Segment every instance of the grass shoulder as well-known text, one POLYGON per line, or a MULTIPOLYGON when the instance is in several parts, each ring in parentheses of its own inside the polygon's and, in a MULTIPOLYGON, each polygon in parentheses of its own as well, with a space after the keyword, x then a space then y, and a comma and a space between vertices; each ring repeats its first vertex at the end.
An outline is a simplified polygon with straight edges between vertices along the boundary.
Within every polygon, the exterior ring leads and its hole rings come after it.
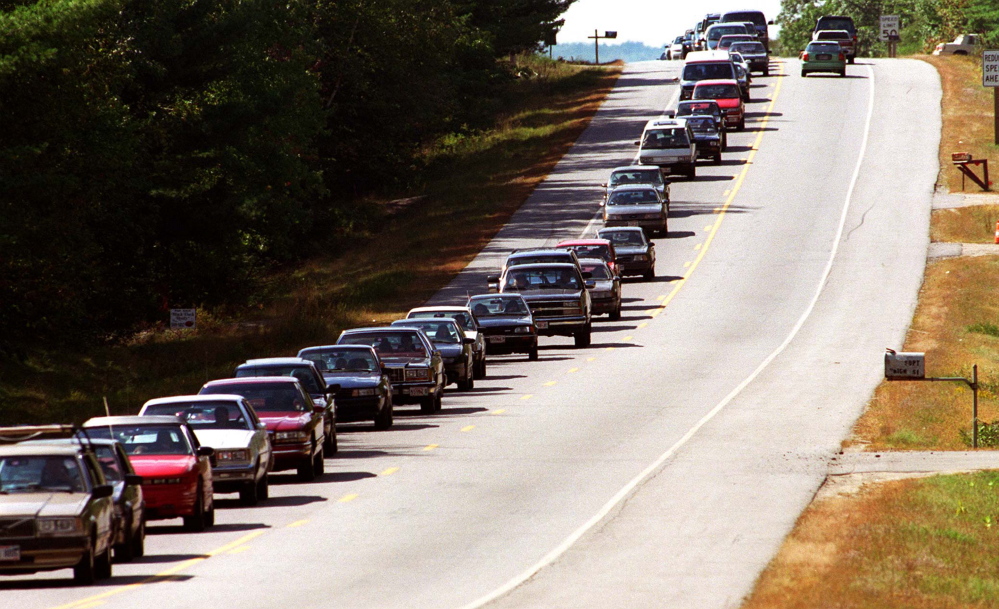
POLYGON ((158 326, 117 344, 84 350, 39 348, 20 360, 0 362, 0 424, 81 421, 104 412, 103 397, 107 397, 112 414, 134 413, 147 398, 196 392, 206 380, 230 376, 236 365, 250 358, 293 354, 302 347, 333 342, 343 328, 381 323, 402 316, 448 283, 491 239, 579 137, 621 73, 620 65, 588 67, 530 57, 519 59, 518 77, 508 86, 504 108, 491 130, 459 131, 426 146, 417 162, 426 167, 420 186, 412 192, 395 193, 362 202, 369 211, 362 230, 341 245, 340 253, 314 259, 297 267, 271 272, 262 282, 257 307, 239 310, 198 310, 198 330, 178 333, 158 326))

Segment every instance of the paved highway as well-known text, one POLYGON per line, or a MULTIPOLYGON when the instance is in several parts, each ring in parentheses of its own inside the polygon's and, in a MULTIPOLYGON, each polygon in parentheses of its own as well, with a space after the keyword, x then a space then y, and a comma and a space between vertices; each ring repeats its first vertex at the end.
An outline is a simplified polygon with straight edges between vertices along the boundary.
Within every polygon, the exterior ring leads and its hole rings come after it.
MULTIPOLYGON (((756 79, 746 132, 733 134, 722 166, 700 166, 696 181, 674 183, 669 237, 658 241, 657 280, 626 282, 624 316, 619 322, 598 321, 591 349, 573 350, 570 339, 544 338, 540 362, 520 357, 492 358, 488 377, 469 394, 448 392, 440 415, 426 416, 402 406, 390 432, 343 426, 339 451, 319 483, 303 484, 275 474, 271 499, 255 509, 220 500, 217 526, 202 534, 182 534, 171 521, 150 528, 145 559, 115 567, 115 578, 92 588, 73 588, 63 572, 0 580, 5 605, 21 608, 158 607, 518 608, 523 607, 736 607, 824 479, 827 463, 880 378, 883 349, 900 346, 915 304, 927 248, 930 199, 937 171, 940 89, 935 70, 920 61, 859 60, 846 78, 799 77, 797 62, 785 59, 779 75, 756 79)), ((601 183, 611 167, 630 162, 642 125, 676 100, 678 62, 631 63, 585 134, 493 243, 436 300, 462 301, 465 293, 483 291, 485 274, 496 268, 504 251, 593 231, 601 183)))

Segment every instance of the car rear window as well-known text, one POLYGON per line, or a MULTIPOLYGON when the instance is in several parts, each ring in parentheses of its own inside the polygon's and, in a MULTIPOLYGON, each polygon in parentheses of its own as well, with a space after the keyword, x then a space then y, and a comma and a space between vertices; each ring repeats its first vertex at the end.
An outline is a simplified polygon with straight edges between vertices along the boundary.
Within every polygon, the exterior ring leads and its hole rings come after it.
POLYGON ((758 42, 736 42, 730 47, 730 51, 745 54, 765 54, 766 50, 763 44, 758 42))
POLYGON ((747 28, 743 25, 727 25, 723 26, 714 26, 707 32, 707 40, 719 40, 723 35, 738 34, 747 34, 747 28))
POLYGON ((713 85, 698 85, 694 90, 693 97, 696 99, 728 99, 741 97, 741 94, 738 85, 730 84, 717 84, 713 85))
POLYGON ((588 265, 581 262, 581 269, 585 272, 590 273, 592 279, 603 280, 611 279, 611 274, 608 268, 605 264, 595 265, 588 265))
POLYGON ((852 38, 848 31, 820 31, 817 36, 817 40, 851 40, 852 38))
POLYGON ((721 22, 751 22, 755 25, 767 27, 767 22, 763 13, 759 11, 746 11, 744 12, 732 12, 726 13, 721 17, 721 22))
POLYGON ((729 62, 725 61, 702 63, 687 64, 684 68, 682 78, 683 80, 692 81, 733 78, 735 74, 733 65, 729 62))
POLYGON ((812 43, 805 49, 811 53, 827 53, 838 54, 842 50, 838 43, 812 43))

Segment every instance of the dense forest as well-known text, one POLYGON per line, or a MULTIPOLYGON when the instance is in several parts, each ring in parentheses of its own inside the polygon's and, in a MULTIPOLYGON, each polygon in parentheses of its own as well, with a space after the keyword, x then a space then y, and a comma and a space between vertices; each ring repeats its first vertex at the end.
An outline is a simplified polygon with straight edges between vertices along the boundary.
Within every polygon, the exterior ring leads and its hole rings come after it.
POLYGON ((902 26, 900 34, 899 54, 931 52, 936 43, 945 40, 952 40, 956 35, 964 33, 983 33, 989 48, 999 48, 999 3, 994 0, 782 0, 782 9, 776 21, 781 27, 777 50, 781 55, 794 56, 810 41, 812 29, 820 15, 844 15, 852 17, 857 25, 861 54, 868 56, 882 56, 886 54, 886 44, 878 40, 878 29, 881 15, 899 15, 902 26))
POLYGON ((418 149, 434 138, 486 126, 502 102, 495 91, 515 75, 503 58, 534 49, 562 25, 559 17, 573 0, 151 0, 0 0, 0 293, 0 354, 16 354, 25 344, 107 341, 163 317, 166 308, 238 304, 250 296, 261 270, 335 250, 364 212, 362 201, 373 192, 403 188, 419 177, 418 149))

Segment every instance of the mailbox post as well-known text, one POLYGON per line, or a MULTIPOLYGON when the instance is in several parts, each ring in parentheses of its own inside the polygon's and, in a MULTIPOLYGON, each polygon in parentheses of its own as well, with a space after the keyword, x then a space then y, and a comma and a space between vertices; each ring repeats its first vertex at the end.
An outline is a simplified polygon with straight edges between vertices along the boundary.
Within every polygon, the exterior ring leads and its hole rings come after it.
POLYGON ((973 375, 971 380, 961 377, 925 377, 925 353, 919 352, 898 352, 887 348, 885 356, 885 379, 889 381, 951 381, 964 382, 972 389, 973 395, 972 432, 972 440, 973 448, 978 449, 978 384, 977 363, 973 367, 973 375))

